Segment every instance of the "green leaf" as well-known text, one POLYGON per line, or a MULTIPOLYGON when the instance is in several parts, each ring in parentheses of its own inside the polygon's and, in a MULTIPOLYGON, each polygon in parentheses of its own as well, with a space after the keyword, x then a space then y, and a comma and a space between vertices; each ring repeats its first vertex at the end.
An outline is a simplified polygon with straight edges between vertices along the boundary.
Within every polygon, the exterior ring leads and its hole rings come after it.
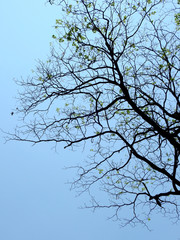
POLYGON ((127 110, 127 114, 130 114, 130 110, 127 110))
POLYGON ((103 171, 103 169, 98 169, 98 168, 97 169, 99 172, 100 175, 103 171))
POLYGON ((180 13, 178 13, 174 15, 175 19, 175 22, 177 26, 177 30, 180 30, 180 13))
POLYGON ((56 108, 56 112, 59 113, 60 112, 60 108, 56 108))
POLYGON ((52 75, 51 74, 47 74, 47 78, 49 81, 52 77, 52 75))
POLYGON ((164 67, 161 63, 159 66, 159 69, 162 69, 164 67))
POLYGON ((154 11, 150 13, 152 14, 150 15, 155 15, 156 13, 156 11, 154 11))
POLYGON ((61 24, 64 22, 60 19, 56 19, 56 24, 62 25, 61 24))
POLYGON ((127 16, 125 15, 123 19, 124 24, 126 22, 127 16))
POLYGON ((87 3, 87 8, 91 8, 92 4, 93 3, 89 3, 88 5, 87 3))
POLYGON ((60 43, 65 41, 64 40, 63 38, 59 38, 59 41, 60 43))
POLYGON ((123 192, 119 192, 118 195, 124 194, 123 193, 123 192))

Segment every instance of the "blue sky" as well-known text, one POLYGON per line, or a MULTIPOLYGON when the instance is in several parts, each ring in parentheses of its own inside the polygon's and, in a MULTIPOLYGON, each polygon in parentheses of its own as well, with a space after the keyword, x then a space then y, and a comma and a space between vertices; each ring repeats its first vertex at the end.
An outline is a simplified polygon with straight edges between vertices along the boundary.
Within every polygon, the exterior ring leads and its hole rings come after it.
MULTIPOLYGON (((78 208, 88 201, 88 196, 75 197, 76 191, 69 191, 69 186, 65 183, 76 174, 72 171, 67 171, 62 168, 71 164, 74 158, 82 158, 82 153, 77 151, 73 152, 63 149, 60 145, 57 153, 53 151, 51 143, 47 145, 43 144, 32 147, 29 143, 11 142, 4 144, 3 134, 0 132, 0 240, 56 240, 60 239, 67 240, 75 239, 82 240, 92 240, 100 239, 104 240, 115 239, 123 239, 130 240, 134 239, 143 240, 156 240, 160 239, 167 240, 169 239, 176 240, 180 239, 180 224, 173 224, 167 219, 162 218, 156 214, 150 224, 152 231, 150 232, 141 226, 136 228, 119 228, 118 222, 107 221, 107 217, 112 213, 102 210, 93 213, 88 210, 82 210, 78 208)), ((23 77, 25 78, 31 74, 31 70, 35 67, 37 59, 45 59, 49 53, 49 42, 52 41, 51 37, 54 32, 52 27, 56 18, 60 18, 60 8, 46 4, 44 0, 32 0, 30 1, 18 0, 0 1, 0 2, 1 15, 0 18, 1 27, 0 50, 0 69, 1 84, 0 107, 1 112, 0 127, 5 131, 12 131, 18 122, 16 116, 10 116, 11 110, 15 107, 17 92, 18 89, 13 80, 23 77)))

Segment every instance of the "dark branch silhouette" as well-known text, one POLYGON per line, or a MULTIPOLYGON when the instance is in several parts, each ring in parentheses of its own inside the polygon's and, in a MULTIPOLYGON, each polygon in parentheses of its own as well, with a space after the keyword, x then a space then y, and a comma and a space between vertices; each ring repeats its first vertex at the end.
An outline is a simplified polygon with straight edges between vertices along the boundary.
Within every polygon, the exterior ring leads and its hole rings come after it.
POLYGON ((46 63, 40 62, 33 76, 25 80, 17 81, 22 90, 19 96, 19 104, 16 114, 20 115, 24 121, 9 138, 13 140, 26 141, 34 143, 48 142, 63 143, 65 148, 72 147, 86 143, 86 151, 90 152, 87 161, 82 162, 78 168, 79 177, 73 182, 73 186, 90 193, 94 186, 100 186, 107 194, 102 203, 93 198, 91 207, 95 209, 103 207, 114 208, 116 212, 113 216, 122 221, 122 225, 141 223, 146 224, 154 210, 179 221, 180 175, 179 163, 180 147, 180 41, 179 35, 180 25, 179 4, 173 0, 169 2, 158 0, 127 1, 123 0, 118 1, 82 0, 68 2, 68 1, 54 1, 62 10, 62 17, 56 20, 55 28, 58 32, 52 36, 57 44, 52 47, 51 56, 46 63), (126 209, 126 217, 122 218, 118 211, 126 209))

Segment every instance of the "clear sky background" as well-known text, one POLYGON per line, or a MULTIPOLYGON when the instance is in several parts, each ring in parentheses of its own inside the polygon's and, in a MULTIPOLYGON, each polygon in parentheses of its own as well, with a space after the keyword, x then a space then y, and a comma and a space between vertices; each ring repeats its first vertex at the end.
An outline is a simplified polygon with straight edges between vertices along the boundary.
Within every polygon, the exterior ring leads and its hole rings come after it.
MULTIPOLYGON (((32 147, 29 143, 13 142, 4 143, 3 134, 0 132, 0 240, 77 240, 107 240, 111 239, 122 240, 131 240, 135 239, 142 240, 170 240, 180 240, 180 223, 173 225, 170 220, 161 217, 157 215, 153 217, 150 224, 151 232, 141 226, 134 228, 129 227, 121 229, 117 223, 106 219, 112 213, 101 209, 94 213, 87 209, 83 210, 79 209, 88 200, 87 196, 75 197, 76 191, 69 191, 69 186, 64 184, 75 176, 75 172, 62 169, 70 165, 75 158, 81 158, 86 155, 78 151, 74 152, 68 151, 59 146, 57 153, 53 151, 51 144, 43 144, 32 147)), ((6 131, 11 131, 18 122, 16 116, 11 117, 10 113, 15 106, 18 87, 14 83, 13 79, 25 78, 31 74, 31 69, 35 68, 37 59, 46 59, 49 53, 49 44, 52 39, 51 37, 54 32, 53 26, 56 18, 61 18, 60 11, 58 7, 45 4, 45 0, 7 0, 9 1, 0 0, 0 79, 1 83, 0 106, 0 128, 6 131)))

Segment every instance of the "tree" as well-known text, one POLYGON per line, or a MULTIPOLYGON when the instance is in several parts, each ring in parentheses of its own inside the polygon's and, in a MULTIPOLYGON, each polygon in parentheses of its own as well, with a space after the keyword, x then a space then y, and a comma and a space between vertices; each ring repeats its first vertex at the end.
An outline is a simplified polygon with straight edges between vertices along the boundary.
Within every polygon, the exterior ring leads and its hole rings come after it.
POLYGON ((56 34, 52 36, 57 44, 52 47, 51 55, 46 63, 40 62, 32 77, 18 82, 22 89, 19 95, 19 105, 15 113, 20 115, 24 121, 9 138, 16 140, 37 143, 46 142, 65 143, 65 148, 85 144, 89 154, 89 158, 78 166, 78 178, 72 183, 83 191, 90 191, 93 186, 100 184, 101 188, 109 197, 104 198, 101 204, 93 198, 91 208, 107 207, 115 209, 114 217, 122 221, 122 225, 140 223, 147 224, 154 210, 179 221, 180 173, 180 166, 179 162, 180 148, 180 55, 179 33, 180 27, 179 1, 145 0, 136 1, 118 0, 102 0, 63 0, 59 2, 53 1, 63 9, 61 19, 57 19, 55 24, 56 34), (122 209, 126 209, 126 219, 122 219, 119 213, 122 209))

